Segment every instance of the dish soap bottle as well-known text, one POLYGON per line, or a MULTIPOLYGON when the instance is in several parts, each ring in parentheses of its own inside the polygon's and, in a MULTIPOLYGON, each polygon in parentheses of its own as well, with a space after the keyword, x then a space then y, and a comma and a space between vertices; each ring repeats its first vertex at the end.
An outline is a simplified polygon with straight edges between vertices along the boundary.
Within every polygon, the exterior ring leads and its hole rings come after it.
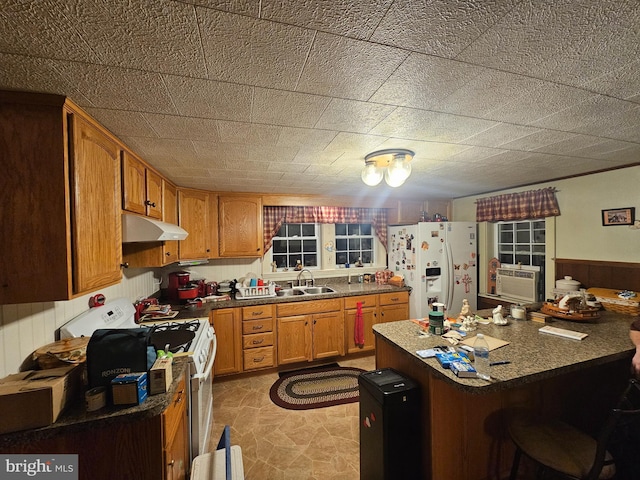
POLYGON ((473 346, 474 360, 474 367, 477 373, 477 377, 486 380, 490 380, 489 346, 483 334, 478 333, 473 346))

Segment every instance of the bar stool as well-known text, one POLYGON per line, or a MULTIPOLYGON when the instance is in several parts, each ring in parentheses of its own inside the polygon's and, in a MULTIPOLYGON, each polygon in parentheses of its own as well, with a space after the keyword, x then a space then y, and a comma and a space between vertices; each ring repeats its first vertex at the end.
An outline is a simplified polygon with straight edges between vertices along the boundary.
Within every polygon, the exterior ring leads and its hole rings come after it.
POLYGON ((538 465, 538 479, 548 470, 572 479, 586 480, 613 479, 616 472, 615 459, 608 450, 612 435, 620 426, 640 419, 640 383, 633 379, 629 383, 618 404, 611 410, 605 423, 596 439, 573 427, 559 420, 545 418, 530 412, 519 412, 512 415, 508 422, 508 430, 516 448, 510 476, 510 480, 516 480, 520 459, 523 453, 538 465))

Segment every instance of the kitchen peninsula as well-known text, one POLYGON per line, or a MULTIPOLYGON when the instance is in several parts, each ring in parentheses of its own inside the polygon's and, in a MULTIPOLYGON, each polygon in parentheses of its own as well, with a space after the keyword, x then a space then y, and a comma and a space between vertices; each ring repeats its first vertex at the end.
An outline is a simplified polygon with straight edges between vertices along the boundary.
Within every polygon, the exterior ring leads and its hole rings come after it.
POLYGON ((557 320, 550 325, 589 334, 581 341, 574 340, 538 333, 543 324, 530 321, 515 321, 506 326, 480 325, 477 331, 468 334, 482 333, 510 343, 491 352, 491 361, 508 361, 512 363, 492 367, 493 382, 457 377, 450 371, 442 369, 435 358, 421 359, 415 352, 440 345, 444 342, 440 336, 421 337, 416 324, 408 320, 374 325, 377 368, 391 367, 419 383, 422 390, 422 466, 425 479, 457 478, 471 480, 505 478, 513 457, 513 447, 505 430, 505 408, 524 406, 559 415, 588 430, 596 431, 607 408, 613 404, 626 384, 629 374, 630 360, 635 350, 627 335, 632 317, 604 311, 595 323, 579 323, 557 320))

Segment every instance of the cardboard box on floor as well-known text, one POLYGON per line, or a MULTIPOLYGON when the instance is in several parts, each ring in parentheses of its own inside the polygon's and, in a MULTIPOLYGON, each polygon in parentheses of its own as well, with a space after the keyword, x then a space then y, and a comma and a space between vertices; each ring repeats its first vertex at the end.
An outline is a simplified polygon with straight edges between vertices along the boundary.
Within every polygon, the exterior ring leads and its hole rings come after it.
POLYGON ((10 375, 0 380, 0 434, 46 426, 55 422, 66 406, 79 398, 81 366, 71 365, 52 369, 26 371, 10 375))

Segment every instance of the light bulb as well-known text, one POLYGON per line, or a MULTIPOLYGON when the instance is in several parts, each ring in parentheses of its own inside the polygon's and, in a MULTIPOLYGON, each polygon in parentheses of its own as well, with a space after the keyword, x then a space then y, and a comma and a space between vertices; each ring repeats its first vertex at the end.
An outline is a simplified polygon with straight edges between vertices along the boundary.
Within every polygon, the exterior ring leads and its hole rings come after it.
POLYGON ((368 163, 362 171, 361 177, 363 182, 367 185, 372 186, 376 186, 381 182, 383 177, 383 173, 381 169, 377 167, 375 163, 368 163))
POLYGON ((405 162, 405 155, 396 155, 389 165, 385 173, 385 180, 388 185, 392 187, 399 187, 404 183, 411 173, 411 162, 405 162))

